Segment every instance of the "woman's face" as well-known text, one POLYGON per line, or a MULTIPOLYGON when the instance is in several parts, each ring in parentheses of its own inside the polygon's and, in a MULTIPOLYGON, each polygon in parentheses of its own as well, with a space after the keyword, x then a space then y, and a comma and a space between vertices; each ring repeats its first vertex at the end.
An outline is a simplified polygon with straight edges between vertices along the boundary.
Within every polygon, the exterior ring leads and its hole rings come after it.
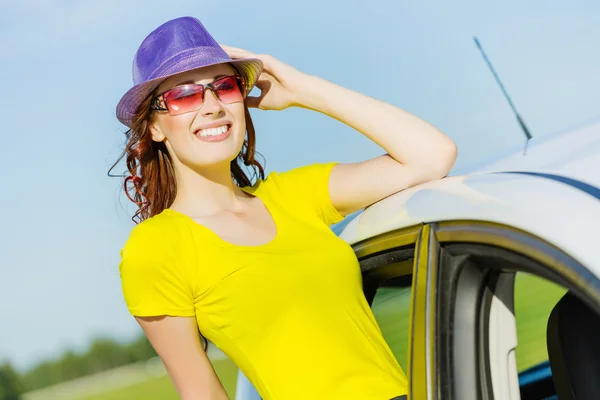
MULTIPOLYGON (((171 157, 192 169, 223 165, 229 166, 230 161, 236 158, 242 147, 246 130, 245 121, 244 104, 242 100, 227 104, 219 100, 209 88, 204 93, 204 102, 199 110, 187 112, 179 115, 171 116, 165 111, 153 111, 150 127, 152 139, 158 142, 164 141, 170 153, 171 157)), ((234 70, 230 65, 221 64, 179 74, 168 79, 159 86, 156 93, 160 94, 183 84, 195 83, 206 84, 224 76, 234 75, 234 70)))

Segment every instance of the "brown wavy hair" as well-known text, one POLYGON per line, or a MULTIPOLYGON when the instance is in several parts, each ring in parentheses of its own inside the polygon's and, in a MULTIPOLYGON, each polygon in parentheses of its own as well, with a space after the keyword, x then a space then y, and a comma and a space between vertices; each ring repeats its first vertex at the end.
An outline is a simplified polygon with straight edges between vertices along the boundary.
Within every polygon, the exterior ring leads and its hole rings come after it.
MULTIPOLYGON (((164 143, 152 140, 150 125, 152 121, 152 111, 150 107, 154 92, 140 105, 133 119, 131 128, 124 133, 127 140, 124 151, 109 171, 109 176, 115 176, 110 173, 125 156, 127 171, 125 175, 119 175, 125 178, 123 185, 126 196, 137 205, 138 209, 131 219, 137 223, 158 214, 171 205, 175 198, 177 189, 175 175, 171 158, 164 143)), ((230 165, 232 178, 238 186, 251 186, 256 179, 264 179, 264 167, 255 159, 256 153, 256 142, 254 126, 247 106, 244 104, 245 111, 246 135, 241 151, 236 158, 232 160, 230 165), (242 165, 248 167, 253 173, 252 178, 247 175, 242 165)))

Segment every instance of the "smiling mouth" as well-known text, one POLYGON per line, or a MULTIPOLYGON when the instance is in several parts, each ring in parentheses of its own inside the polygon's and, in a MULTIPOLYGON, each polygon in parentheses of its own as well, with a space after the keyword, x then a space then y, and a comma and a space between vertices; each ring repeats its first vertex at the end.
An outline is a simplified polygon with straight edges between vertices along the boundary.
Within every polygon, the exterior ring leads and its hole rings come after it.
POLYGON ((203 138, 215 137, 220 136, 227 132, 230 129, 231 125, 229 124, 225 124, 217 127, 208 128, 199 130, 195 132, 195 136, 196 135, 203 138))

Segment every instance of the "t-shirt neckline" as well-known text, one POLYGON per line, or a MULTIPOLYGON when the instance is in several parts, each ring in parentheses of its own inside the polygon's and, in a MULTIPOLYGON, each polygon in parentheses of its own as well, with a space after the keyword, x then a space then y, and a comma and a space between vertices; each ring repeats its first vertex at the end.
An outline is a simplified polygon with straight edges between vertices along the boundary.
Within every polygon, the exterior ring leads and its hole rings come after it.
POLYGON ((275 207, 272 207, 270 201, 265 199, 269 196, 263 196, 260 192, 257 187, 240 187, 240 189, 247 193, 259 198, 263 204, 271 218, 275 226, 276 232, 275 236, 269 241, 258 245, 243 245, 232 243, 220 237, 216 232, 204 225, 198 222, 188 215, 170 208, 163 209, 163 212, 180 217, 187 220, 189 224, 205 231, 213 238, 218 245, 232 249, 247 250, 259 250, 271 247, 277 243, 281 235, 281 226, 277 214, 274 210, 275 207))

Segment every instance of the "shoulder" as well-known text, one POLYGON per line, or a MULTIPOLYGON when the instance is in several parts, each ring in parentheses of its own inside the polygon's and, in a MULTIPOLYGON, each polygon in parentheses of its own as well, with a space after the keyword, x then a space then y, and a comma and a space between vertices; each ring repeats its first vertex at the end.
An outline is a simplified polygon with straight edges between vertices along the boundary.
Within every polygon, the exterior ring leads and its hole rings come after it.
POLYGON ((340 221, 344 218, 332 204, 329 189, 329 183, 331 172, 338 162, 330 162, 326 163, 315 163, 299 167, 283 172, 271 172, 264 181, 260 181, 252 187, 254 192, 270 196, 273 200, 282 204, 288 210, 293 210, 294 214, 301 215, 306 220, 315 218, 329 225, 340 221))
POLYGON ((169 221, 165 219, 163 213, 144 220, 136 225, 131 229, 128 237, 124 245, 123 250, 134 248, 140 246, 146 246, 149 244, 159 242, 164 236, 165 232, 165 228, 169 228, 169 221))
POLYGON ((314 163, 295 168, 282 173, 281 172, 282 179, 293 184, 299 184, 318 185, 324 180, 328 180, 331 171, 339 162, 329 162, 327 163, 314 163))
POLYGON ((136 316, 154 316, 158 315, 189 316, 194 316, 192 294, 194 289, 189 257, 191 246, 187 246, 187 254, 177 228, 180 219, 160 214, 140 223, 134 227, 121 251, 121 260, 119 264, 119 271, 124 298, 131 313, 136 316))
POLYGON ((153 259, 154 260, 173 256, 186 241, 185 228, 180 220, 173 215, 163 212, 141 222, 132 228, 128 237, 121 250, 121 256, 122 260, 133 259, 141 261, 153 259))
POLYGON ((248 190, 253 192, 264 191, 273 192, 278 191, 282 194, 292 192, 296 193, 303 190, 309 190, 317 188, 321 188, 322 185, 327 183, 332 169, 339 162, 330 162, 326 163, 314 163, 298 167, 284 171, 276 171, 270 172, 264 180, 260 180, 248 190))

